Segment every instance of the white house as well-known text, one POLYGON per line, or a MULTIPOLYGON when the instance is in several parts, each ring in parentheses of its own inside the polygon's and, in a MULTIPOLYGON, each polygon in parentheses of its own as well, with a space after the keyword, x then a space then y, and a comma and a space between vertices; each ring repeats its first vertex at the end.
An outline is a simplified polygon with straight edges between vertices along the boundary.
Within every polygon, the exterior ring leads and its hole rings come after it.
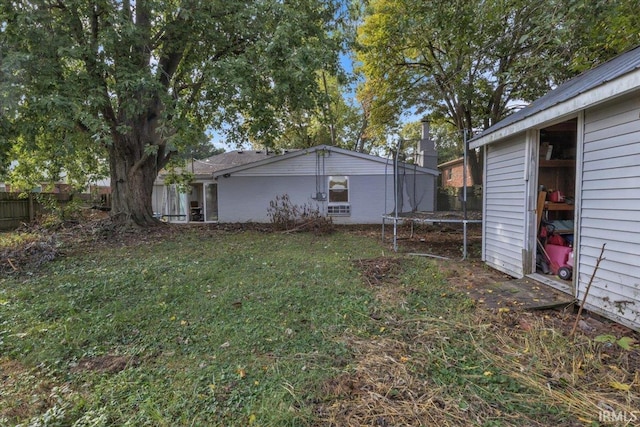
POLYGON ((491 127, 470 141, 470 148, 483 148, 484 159, 483 243, 482 256, 487 264, 514 277, 530 276, 572 294, 581 301, 593 275, 593 282, 586 299, 586 308, 636 329, 640 329, 640 46, 561 85, 530 105, 491 127), (574 268, 572 279, 564 281, 535 270, 540 222, 543 217, 551 221, 573 241, 574 268), (605 243, 604 259, 596 271, 596 262, 605 243), (550 199, 541 190, 555 196, 550 199))
POLYGON ((202 221, 207 222, 269 222, 268 210, 270 203, 277 197, 286 194, 293 204, 319 210, 321 214, 332 217, 334 223, 353 224, 381 223, 383 214, 393 213, 395 204, 394 189, 398 189, 399 212, 434 210, 436 179, 438 172, 434 164, 430 167, 401 163, 399 178, 395 181, 393 160, 355 152, 331 146, 322 145, 306 149, 288 151, 281 154, 264 151, 236 151, 215 156, 203 161, 195 161, 192 166, 195 178, 188 193, 182 194, 175 185, 165 185, 165 175, 160 174, 154 189, 154 212, 172 222, 202 221))

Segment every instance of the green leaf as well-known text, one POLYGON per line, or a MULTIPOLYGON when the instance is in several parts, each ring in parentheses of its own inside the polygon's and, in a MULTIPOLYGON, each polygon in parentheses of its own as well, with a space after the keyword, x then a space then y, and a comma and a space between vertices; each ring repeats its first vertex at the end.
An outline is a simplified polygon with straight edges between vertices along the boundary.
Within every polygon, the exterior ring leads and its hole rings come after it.
POLYGON ((631 350, 636 340, 630 337, 624 337, 620 338, 617 342, 618 345, 622 348, 626 350, 631 350))
POLYGON ((616 342, 616 337, 612 335, 606 334, 604 335, 600 335, 595 337, 594 340, 595 342, 606 343, 608 343, 606 342, 612 343, 616 342))

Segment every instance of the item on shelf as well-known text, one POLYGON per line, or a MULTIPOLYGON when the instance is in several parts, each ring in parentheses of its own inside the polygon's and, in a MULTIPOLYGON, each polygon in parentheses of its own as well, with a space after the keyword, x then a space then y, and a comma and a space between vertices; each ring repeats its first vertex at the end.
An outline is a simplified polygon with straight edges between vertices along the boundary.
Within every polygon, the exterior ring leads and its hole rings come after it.
POLYGON ((565 197, 563 193, 558 190, 556 190, 549 193, 549 201, 556 203, 561 203, 565 201, 565 197))

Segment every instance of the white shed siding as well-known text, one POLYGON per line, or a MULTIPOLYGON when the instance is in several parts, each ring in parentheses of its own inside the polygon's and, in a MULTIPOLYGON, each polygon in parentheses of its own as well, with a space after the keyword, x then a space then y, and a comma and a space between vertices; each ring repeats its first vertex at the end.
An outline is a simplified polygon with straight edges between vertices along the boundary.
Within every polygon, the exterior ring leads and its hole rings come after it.
POLYGON ((502 143, 488 146, 486 158, 486 172, 484 192, 485 201, 484 224, 484 254, 485 262, 491 266, 512 276, 523 277, 523 254, 525 231, 525 215, 526 187, 524 178, 525 170, 525 133, 511 138, 502 143))
POLYGON ((296 156, 292 158, 273 162, 264 165, 253 167, 240 171, 234 173, 235 176, 291 176, 314 175, 318 172, 323 175, 332 175, 345 174, 345 171, 349 171, 349 175, 360 175, 393 174, 393 163, 390 159, 387 163, 377 161, 369 160, 332 151, 326 152, 313 152, 296 156))
POLYGON ((605 254, 588 295, 587 302, 592 309, 636 328, 640 326, 640 140, 640 97, 635 95, 585 111, 584 156, 582 175, 580 237, 578 288, 578 298, 582 297, 593 271, 602 246, 606 242, 605 254))

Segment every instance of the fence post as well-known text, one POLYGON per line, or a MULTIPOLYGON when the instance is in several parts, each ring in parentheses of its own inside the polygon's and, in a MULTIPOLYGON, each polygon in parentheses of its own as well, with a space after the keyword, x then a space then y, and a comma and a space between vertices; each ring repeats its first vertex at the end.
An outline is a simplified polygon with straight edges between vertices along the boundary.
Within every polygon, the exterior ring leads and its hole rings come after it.
POLYGON ((32 223, 35 217, 34 206, 33 193, 30 192, 28 198, 28 208, 29 222, 32 223))

